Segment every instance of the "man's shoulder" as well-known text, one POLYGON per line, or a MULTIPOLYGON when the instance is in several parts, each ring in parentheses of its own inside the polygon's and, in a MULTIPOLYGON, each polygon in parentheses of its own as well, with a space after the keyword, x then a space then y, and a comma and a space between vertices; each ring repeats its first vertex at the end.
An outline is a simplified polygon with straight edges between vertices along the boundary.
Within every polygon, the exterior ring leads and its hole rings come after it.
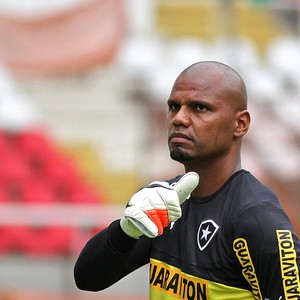
POLYGON ((241 191, 247 192, 249 195, 249 193, 253 195, 267 196, 267 195, 272 198, 277 198, 273 190, 265 184, 262 180, 255 176, 253 174, 246 170, 242 170, 241 174, 240 175, 240 181, 241 191))
POLYGON ((234 199, 235 204, 240 207, 241 211, 258 210, 258 211, 262 209, 265 210, 267 209, 280 211, 282 210, 280 202, 275 192, 271 189, 259 179, 246 170, 239 175, 240 178, 237 178, 238 181, 234 188, 231 190, 231 194, 234 199))

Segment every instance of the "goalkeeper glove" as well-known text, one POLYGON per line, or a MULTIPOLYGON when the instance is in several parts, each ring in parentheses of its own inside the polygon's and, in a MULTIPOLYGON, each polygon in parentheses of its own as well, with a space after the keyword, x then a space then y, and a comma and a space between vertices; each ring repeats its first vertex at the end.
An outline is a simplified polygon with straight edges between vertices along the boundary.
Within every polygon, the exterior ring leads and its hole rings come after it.
POLYGON ((164 228, 181 217, 181 209, 180 205, 185 201, 198 184, 199 180, 198 173, 190 172, 181 177, 177 183, 170 185, 166 182, 155 181, 148 186, 143 188, 133 195, 125 209, 124 215, 121 220, 120 225, 123 231, 129 236, 133 238, 139 238, 143 233, 150 238, 153 238, 162 234, 164 228))

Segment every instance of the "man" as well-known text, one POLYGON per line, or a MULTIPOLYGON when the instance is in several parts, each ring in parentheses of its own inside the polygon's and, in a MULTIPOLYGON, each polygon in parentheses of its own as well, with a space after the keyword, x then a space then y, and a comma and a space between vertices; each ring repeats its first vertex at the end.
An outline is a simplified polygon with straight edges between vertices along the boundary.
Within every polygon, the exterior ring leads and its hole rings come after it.
POLYGON ((106 288, 131 272, 150 262, 150 299, 220 299, 224 300, 241 299, 277 300, 282 299, 300 299, 299 267, 300 263, 300 244, 289 220, 273 192, 242 167, 240 154, 243 136, 247 133, 250 123, 250 116, 247 110, 247 94, 244 82, 237 72, 228 66, 218 62, 209 61, 196 63, 183 71, 176 80, 170 94, 168 105, 167 125, 168 129, 168 142, 171 158, 183 164, 187 174, 173 178, 165 182, 155 182, 137 192, 130 200, 125 210, 123 218, 115 221, 107 228, 93 237, 83 249, 76 263, 74 273, 77 286, 82 289, 96 291, 106 288))

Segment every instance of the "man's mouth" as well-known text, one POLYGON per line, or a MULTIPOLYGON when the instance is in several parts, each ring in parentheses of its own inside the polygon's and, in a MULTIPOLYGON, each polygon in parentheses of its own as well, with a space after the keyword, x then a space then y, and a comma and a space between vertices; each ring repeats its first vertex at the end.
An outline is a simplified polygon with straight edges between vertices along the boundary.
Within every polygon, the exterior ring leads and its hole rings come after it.
POLYGON ((192 139, 187 135, 179 132, 177 133, 173 133, 169 135, 169 142, 173 144, 180 144, 188 142, 186 141, 191 141, 192 139))

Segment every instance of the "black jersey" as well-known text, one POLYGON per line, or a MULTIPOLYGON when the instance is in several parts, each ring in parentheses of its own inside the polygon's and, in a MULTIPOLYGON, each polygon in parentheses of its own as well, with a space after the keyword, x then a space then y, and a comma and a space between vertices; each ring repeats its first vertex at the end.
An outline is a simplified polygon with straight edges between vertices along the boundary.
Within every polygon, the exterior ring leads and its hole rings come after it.
MULTIPOLYGON (((150 239, 144 236, 137 240, 129 238, 121 229, 118 221, 113 223, 106 229, 91 239, 83 250, 75 266, 76 279, 90 290, 98 290, 107 287, 134 270, 150 261, 150 300, 190 299, 201 300, 245 300, 252 299, 271 300, 300 299, 299 269, 300 265, 300 245, 290 222, 273 192, 261 183, 247 171, 241 170, 233 175, 216 193, 206 198, 191 197, 182 204, 182 217, 165 229, 162 235, 154 239, 150 239)), ((175 178, 168 183, 174 182, 179 178, 175 178)))
POLYGON ((273 192, 262 184, 247 171, 242 170, 236 173, 213 195, 203 198, 192 197, 182 205, 182 217, 170 226, 162 235, 153 241, 151 255, 150 282, 152 299, 235 299, 300 299, 299 267, 300 263, 300 245, 289 220, 273 192), (169 295, 164 298, 160 295, 169 295))

